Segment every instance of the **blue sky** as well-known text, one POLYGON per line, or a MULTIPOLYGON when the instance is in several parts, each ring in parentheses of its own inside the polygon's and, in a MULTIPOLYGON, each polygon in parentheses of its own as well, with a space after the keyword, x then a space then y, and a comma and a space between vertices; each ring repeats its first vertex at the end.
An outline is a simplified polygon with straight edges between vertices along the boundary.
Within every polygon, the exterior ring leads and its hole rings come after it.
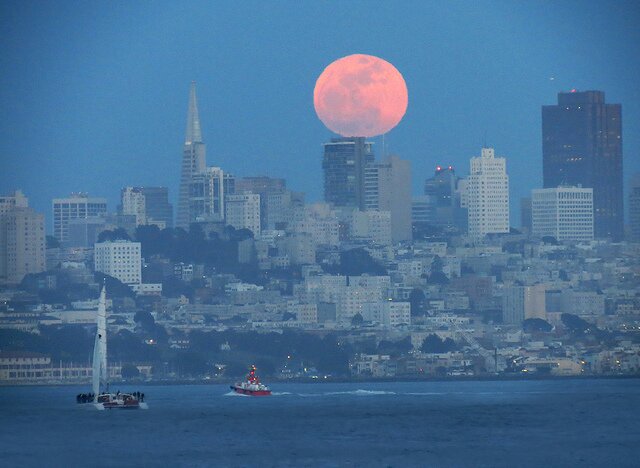
POLYGON ((307 192, 309 201, 322 199, 321 144, 333 135, 315 116, 312 97, 315 80, 327 64, 344 55, 362 53, 380 56, 394 64, 404 75, 409 91, 409 106, 404 120, 386 136, 387 150, 411 161, 415 195, 437 164, 454 165, 462 176, 468 174, 468 158, 478 155, 484 140, 506 158, 511 184, 513 224, 518 225, 517 200, 542 183, 541 105, 555 103, 558 90, 604 89, 608 102, 623 103, 625 181, 640 169, 640 3, 620 1, 499 1, 377 2, 373 1, 273 2, 35 2, 26 1, 0 4, 0 159, 0 193, 22 188, 35 208, 50 216, 50 200, 76 190, 108 198, 111 209, 115 209, 122 185, 166 185, 176 199, 190 80, 197 81, 200 114, 209 163, 240 176, 263 175, 285 177, 290 188, 307 192))

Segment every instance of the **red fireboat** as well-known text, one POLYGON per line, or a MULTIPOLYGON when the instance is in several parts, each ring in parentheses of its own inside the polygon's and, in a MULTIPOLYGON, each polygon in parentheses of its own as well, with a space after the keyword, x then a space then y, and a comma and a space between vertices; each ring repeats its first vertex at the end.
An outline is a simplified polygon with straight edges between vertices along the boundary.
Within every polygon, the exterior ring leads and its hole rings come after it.
POLYGON ((265 385, 261 383, 255 373, 256 369, 256 365, 252 365, 245 381, 239 382, 230 386, 231 390, 239 394, 254 396, 267 396, 271 395, 271 390, 265 385))

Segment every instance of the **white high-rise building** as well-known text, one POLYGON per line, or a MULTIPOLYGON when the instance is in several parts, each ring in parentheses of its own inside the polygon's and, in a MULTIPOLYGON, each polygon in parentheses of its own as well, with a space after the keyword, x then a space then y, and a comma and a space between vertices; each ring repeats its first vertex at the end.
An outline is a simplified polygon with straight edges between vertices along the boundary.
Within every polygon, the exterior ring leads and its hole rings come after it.
POLYGON ((121 191, 121 206, 122 214, 129 215, 134 215, 136 218, 136 226, 146 224, 146 205, 145 196, 142 188, 138 187, 124 187, 121 191))
POLYGON ((469 234, 472 238, 480 239, 490 233, 509 233, 509 182, 506 170, 506 160, 502 157, 495 157, 494 148, 482 148, 481 156, 470 158, 470 173, 467 184, 468 224, 469 234))
POLYGON ((53 217, 53 230, 54 236, 62 243, 68 240, 68 222, 72 219, 81 219, 103 215, 107 213, 107 202, 105 198, 89 198, 86 193, 72 193, 70 197, 66 198, 53 199, 52 203, 53 217))
POLYGON ((28 207, 28 199, 20 190, 16 190, 13 194, 5 196, 0 196, 0 215, 1 215, 15 208, 24 208, 28 207))
POLYGON ((103 273, 118 279, 123 283, 130 285, 136 285, 141 283, 141 267, 142 263, 141 254, 141 244, 138 242, 134 242, 123 240, 109 241, 95 244, 94 254, 95 258, 95 271, 103 273))
POLYGON ((255 237, 259 237, 261 232, 260 209, 260 195, 247 192, 239 194, 227 195, 225 201, 225 220, 227 225, 230 225, 237 229, 248 229, 252 231, 255 237))
POLYGON ((536 189, 532 190, 531 206, 532 220, 532 234, 539 237, 550 236, 558 240, 589 241, 594 239, 593 188, 569 187, 562 186, 555 188, 536 189))

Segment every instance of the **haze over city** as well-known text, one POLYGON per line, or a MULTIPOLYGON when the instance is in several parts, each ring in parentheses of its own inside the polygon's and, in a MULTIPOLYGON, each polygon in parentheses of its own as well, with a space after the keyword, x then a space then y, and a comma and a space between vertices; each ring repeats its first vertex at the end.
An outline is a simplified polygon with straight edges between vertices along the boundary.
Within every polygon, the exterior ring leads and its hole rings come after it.
POLYGON ((640 11, 638 1, 231 1, 5 1, 0 3, 0 427, 1 466, 439 466, 636 466, 640 455, 640 11))
MULTIPOLYGON (((47 214, 47 229, 51 229, 50 200, 74 190, 108 198, 111 207, 118 203, 118 188, 127 185, 168 185, 172 201, 176 203, 188 85, 196 80, 204 140, 209 144, 208 161, 238 176, 263 175, 286 178, 291 189, 305 191, 309 200, 322 200, 321 165, 322 143, 332 136, 314 114, 313 85, 324 68, 335 59, 354 53, 370 53, 393 63, 404 76, 411 95, 407 113, 401 124, 386 136, 386 150, 412 162, 414 195, 422 192, 422 180, 433 173, 436 164, 453 164, 460 175, 468 175, 468 160, 486 143, 508 159, 513 219, 518 219, 517 201, 542 181, 540 106, 555 103, 557 91, 604 89, 607 101, 623 103, 626 178, 640 169, 640 136, 640 98, 637 84, 640 62, 635 45, 640 44, 637 2, 419 2, 349 2, 348 13, 342 2, 324 2, 301 6, 283 2, 249 2, 238 5, 203 2, 176 3, 100 3, 96 4, 23 2, 2 5, 0 101, 6 113, 0 124, 2 164, 0 184, 4 192, 21 187, 38 210, 47 214)), ((376 137, 376 153, 381 156, 382 139, 376 137)))

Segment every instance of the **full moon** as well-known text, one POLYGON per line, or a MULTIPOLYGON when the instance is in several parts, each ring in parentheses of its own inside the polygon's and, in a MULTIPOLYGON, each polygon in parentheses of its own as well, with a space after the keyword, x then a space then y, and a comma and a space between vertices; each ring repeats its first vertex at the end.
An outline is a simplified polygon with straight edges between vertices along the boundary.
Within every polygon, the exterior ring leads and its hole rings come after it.
POLYGON ((346 137, 371 137, 386 133, 397 125, 405 114, 408 103, 408 94, 406 84, 401 74, 392 64, 375 56, 360 54, 354 54, 339 59, 327 66, 317 80, 314 91, 314 106, 319 119, 332 131, 346 137))

